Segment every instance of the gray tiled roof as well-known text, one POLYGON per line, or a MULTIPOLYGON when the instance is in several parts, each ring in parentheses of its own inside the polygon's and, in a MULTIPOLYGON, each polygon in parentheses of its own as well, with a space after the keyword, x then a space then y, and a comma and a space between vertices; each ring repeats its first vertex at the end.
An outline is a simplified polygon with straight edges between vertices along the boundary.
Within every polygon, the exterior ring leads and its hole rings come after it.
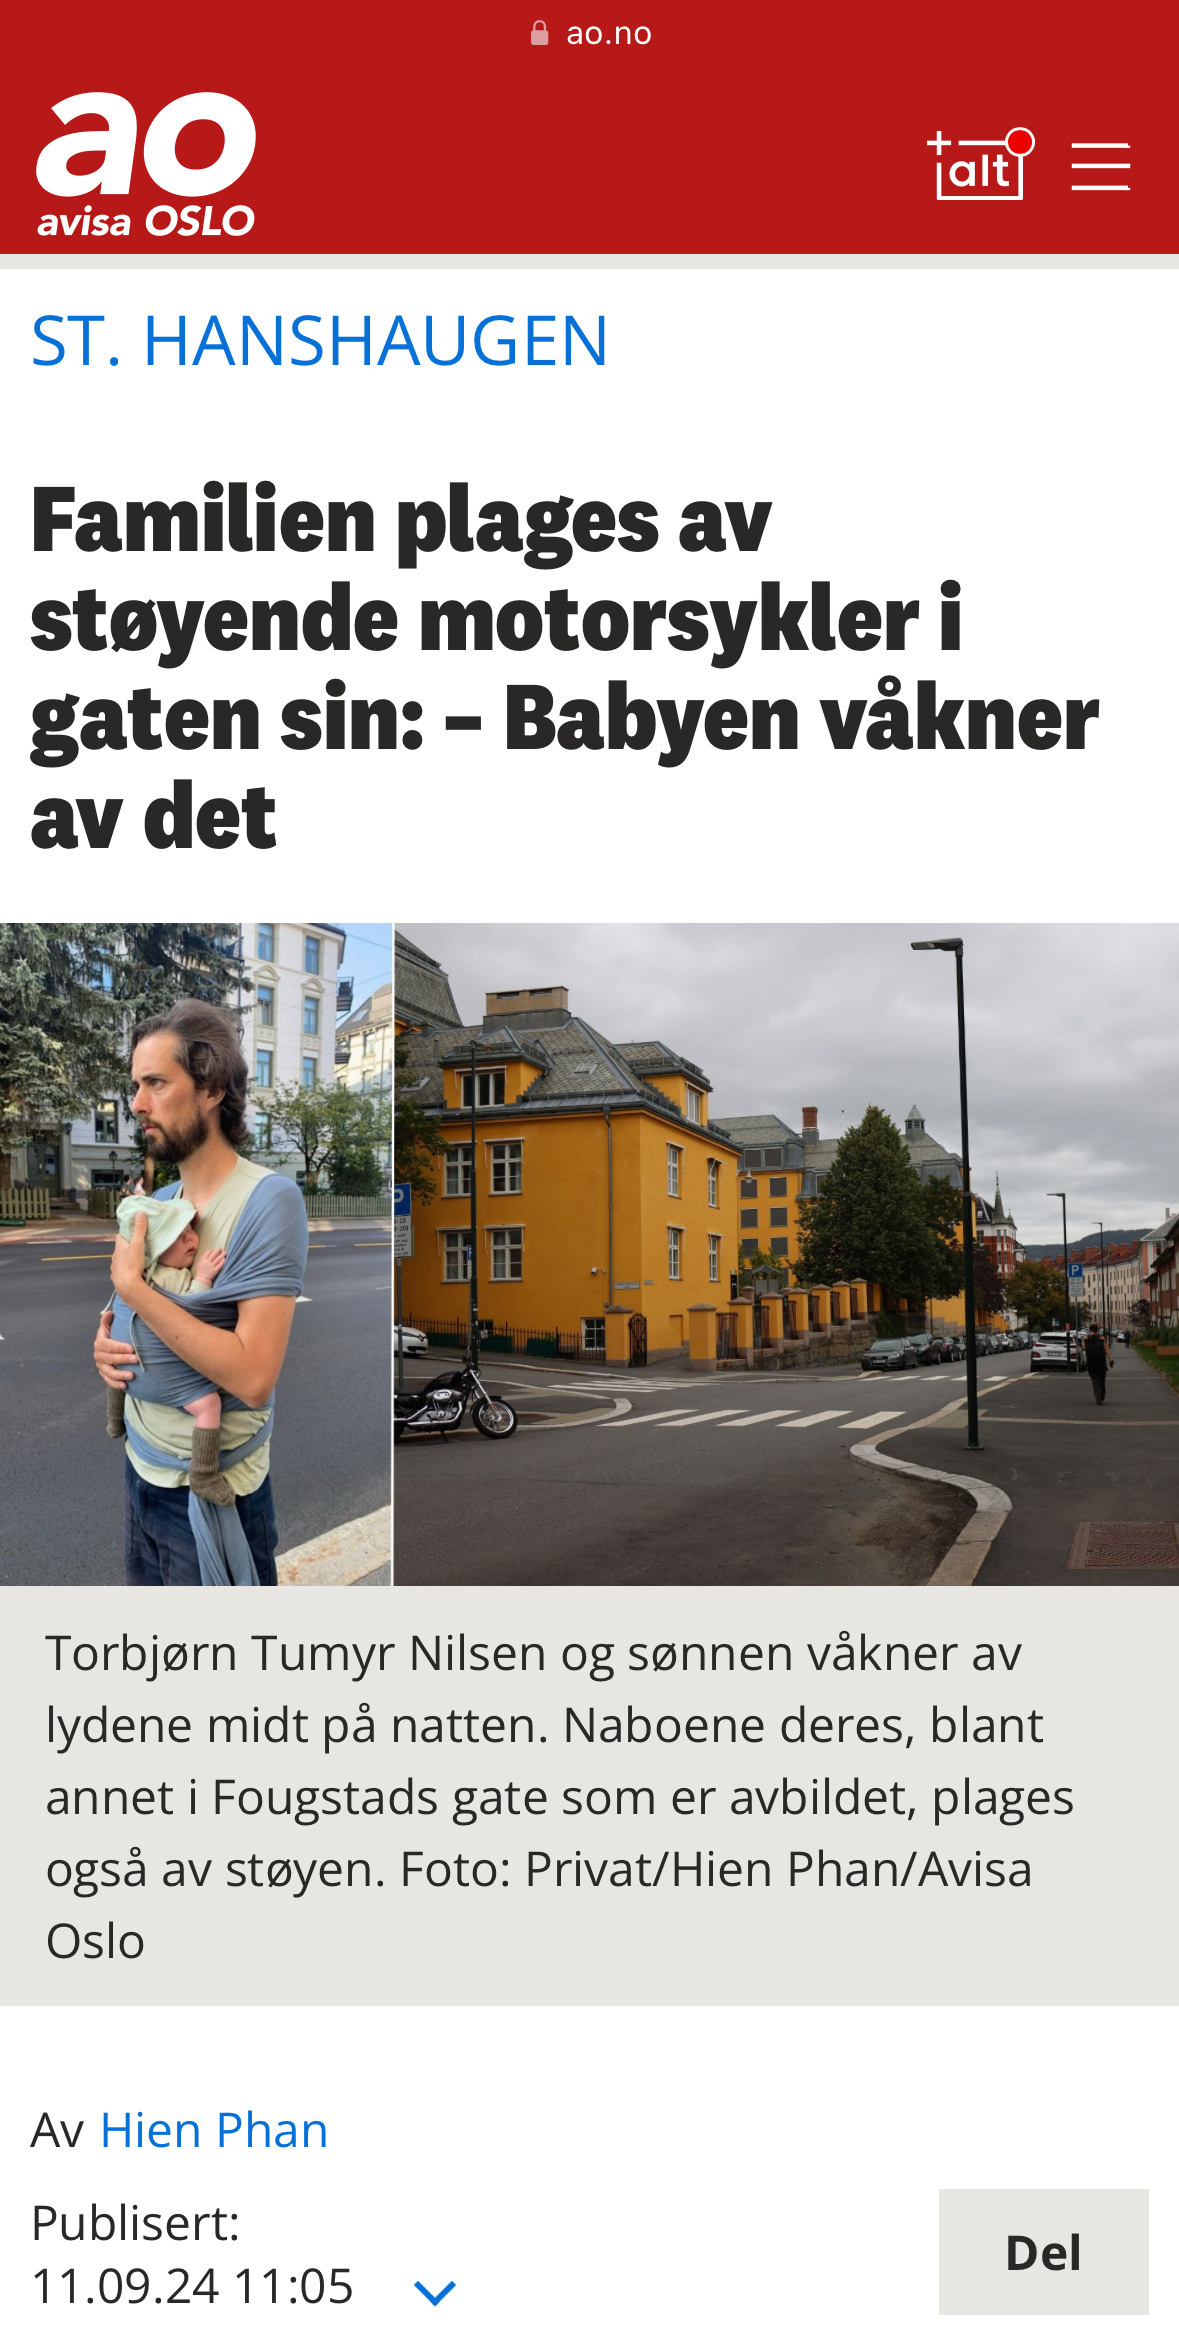
POLYGON ((419 1027, 453 1029, 460 1025, 460 1017, 447 976, 440 964, 398 931, 395 937, 396 1015, 419 1027))
POLYGON ((749 1116, 727 1117, 724 1122, 727 1130, 744 1148, 791 1144, 800 1145, 803 1137, 774 1114, 749 1116))
MULTIPOLYGON (((773 1114, 725 1117, 725 1129, 743 1149, 756 1149, 777 1144, 792 1145, 800 1152, 804 1168, 820 1176, 830 1170, 838 1148, 839 1138, 812 1137, 812 1129, 798 1134, 773 1114)), ((961 1187, 961 1159, 926 1133, 921 1113, 914 1106, 905 1123, 905 1139, 911 1159, 924 1180, 940 1176, 961 1187)))
POLYGON ((689 1061, 658 1041, 619 1044, 613 1049, 641 1076, 668 1074, 684 1074, 705 1091, 711 1091, 711 1083, 699 1066, 689 1061))
MULTIPOLYGON (((403 1039, 414 1075, 420 1080, 413 1099, 426 1110, 439 1109, 443 1100, 443 1068, 462 1059, 474 1042, 480 1063, 519 1056, 540 1063, 538 1072, 517 1104, 505 1104, 505 1109, 541 1110, 562 1105, 645 1106, 677 1121, 681 1115, 665 1093, 645 1082, 628 1059, 635 1048, 614 1046, 584 1020, 572 1014, 559 1026, 532 1027, 518 1018, 426 1036, 409 1035, 403 1039)), ((710 1123, 703 1130, 727 1140, 727 1128, 710 1123)), ((676 1065, 690 1070, 695 1066, 670 1056, 676 1065)))

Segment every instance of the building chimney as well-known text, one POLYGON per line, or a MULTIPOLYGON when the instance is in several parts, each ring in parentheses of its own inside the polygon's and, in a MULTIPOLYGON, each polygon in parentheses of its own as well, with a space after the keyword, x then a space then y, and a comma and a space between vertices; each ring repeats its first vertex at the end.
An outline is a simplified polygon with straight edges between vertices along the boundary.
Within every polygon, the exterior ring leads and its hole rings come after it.
POLYGON ((568 989, 563 985, 528 989, 520 988, 486 992, 486 1019, 503 1018, 513 1015, 568 1009, 568 989))
POLYGON ((804 1106, 802 1110, 802 1129, 804 1139, 818 1139, 818 1108, 804 1106))

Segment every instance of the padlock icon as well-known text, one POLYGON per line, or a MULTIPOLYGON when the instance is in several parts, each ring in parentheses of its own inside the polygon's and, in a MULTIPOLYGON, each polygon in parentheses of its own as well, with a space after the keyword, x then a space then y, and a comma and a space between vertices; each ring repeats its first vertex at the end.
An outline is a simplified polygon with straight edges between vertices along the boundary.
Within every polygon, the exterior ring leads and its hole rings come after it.
POLYGON ((544 20, 535 20, 531 32, 531 45, 547 45, 549 40, 549 34, 544 20))

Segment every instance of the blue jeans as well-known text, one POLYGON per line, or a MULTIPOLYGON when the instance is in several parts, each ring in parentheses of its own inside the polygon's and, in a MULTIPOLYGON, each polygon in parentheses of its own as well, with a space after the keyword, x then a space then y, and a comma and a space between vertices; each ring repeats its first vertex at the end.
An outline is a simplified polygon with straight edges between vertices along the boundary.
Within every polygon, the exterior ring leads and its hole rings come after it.
MULTIPOLYGON (((188 1489, 163 1487, 146 1483, 126 1458, 124 1537, 125 1583, 131 1587, 199 1586, 201 1581, 196 1548, 188 1517, 188 1489)), ((276 1587, 277 1529, 269 1474, 254 1493, 237 1499, 236 1508, 262 1585, 276 1587)))

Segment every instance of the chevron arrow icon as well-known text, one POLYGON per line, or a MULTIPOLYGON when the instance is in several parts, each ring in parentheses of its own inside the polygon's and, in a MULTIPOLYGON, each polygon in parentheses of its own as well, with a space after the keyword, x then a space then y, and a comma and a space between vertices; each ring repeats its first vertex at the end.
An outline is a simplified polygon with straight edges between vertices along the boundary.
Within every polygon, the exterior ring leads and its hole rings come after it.
POLYGON ((421 2281, 415 2281, 415 2288, 436 2308, 455 2287, 455 2282, 452 2280, 437 2293, 432 2293, 421 2281))

